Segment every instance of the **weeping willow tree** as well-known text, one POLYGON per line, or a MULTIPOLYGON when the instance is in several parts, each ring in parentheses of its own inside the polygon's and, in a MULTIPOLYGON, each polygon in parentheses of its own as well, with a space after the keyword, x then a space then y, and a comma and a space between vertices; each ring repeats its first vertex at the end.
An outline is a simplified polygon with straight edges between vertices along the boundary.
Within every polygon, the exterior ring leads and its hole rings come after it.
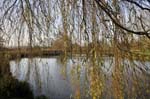
MULTIPOLYGON (((130 98, 136 98, 143 93, 141 92, 143 91, 137 92, 140 87, 136 88, 138 80, 142 78, 138 78, 138 75, 132 74, 134 80, 131 81, 132 85, 127 85, 129 77, 125 80, 126 73, 133 71, 138 67, 145 75, 146 71, 143 66, 144 65, 137 66, 135 59, 139 60, 144 61, 147 55, 143 54, 145 50, 145 46, 147 46, 150 44, 149 40, 150 36, 150 0, 1 0, 0 5, 0 29, 1 33, 7 42, 6 43, 7 46, 28 46, 31 48, 35 46, 50 46, 53 40, 54 40, 61 35, 63 36, 64 46, 63 50, 65 54, 64 60, 67 60, 68 52, 68 48, 73 49, 71 44, 76 44, 81 45, 74 48, 81 53, 79 55, 85 54, 86 59, 85 60, 89 62, 89 65, 85 66, 87 73, 89 85, 90 85, 89 96, 93 97, 93 99, 98 98, 109 98, 114 97, 115 99, 130 98), (111 75, 105 75, 103 68, 106 56, 113 57, 112 60, 114 62, 109 64, 113 67, 111 75), (108 77, 110 82, 112 82, 110 86, 112 86, 111 90, 107 92, 107 84, 105 83, 108 79, 108 77), (137 47, 137 43, 141 46, 140 51, 137 47), (106 97, 105 94, 113 94, 114 95, 106 97), (131 90, 124 88, 132 86, 131 90)), ((144 98, 147 96, 149 92, 146 85, 146 88, 144 89, 145 95, 140 96, 144 98)), ((81 98, 83 96, 77 92, 77 98, 81 98)))

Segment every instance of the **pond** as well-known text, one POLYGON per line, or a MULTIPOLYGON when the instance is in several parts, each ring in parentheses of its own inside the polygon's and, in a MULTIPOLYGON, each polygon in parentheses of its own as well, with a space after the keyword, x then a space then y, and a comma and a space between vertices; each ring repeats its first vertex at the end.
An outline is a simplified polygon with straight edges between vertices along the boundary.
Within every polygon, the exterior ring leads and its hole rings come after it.
MULTIPOLYGON (((10 61, 10 68, 12 75, 16 78, 21 81, 25 81, 29 83, 31 88, 32 89, 35 96, 38 96, 43 95, 49 98, 50 99, 72 99, 76 93, 80 92, 82 98, 90 98, 89 92, 90 88, 90 80, 88 72, 89 72, 87 68, 92 68, 88 66, 91 64, 88 62, 84 62, 84 60, 79 57, 77 57, 73 59, 69 59, 64 63, 62 63, 60 58, 58 57, 51 57, 49 58, 24 58, 20 60, 16 60, 10 61)), ((136 61, 133 64, 137 66, 128 66, 131 65, 128 61, 123 61, 124 66, 123 67, 124 71, 123 69, 124 77, 127 79, 122 82, 126 82, 126 80, 128 80, 127 84, 124 84, 124 87, 128 87, 129 88, 124 88, 124 97, 128 98, 129 99, 131 98, 129 92, 131 90, 130 87, 135 87, 135 86, 132 81, 136 76, 137 80, 137 83, 139 79, 140 80, 142 84, 140 88, 143 87, 140 92, 144 92, 150 87, 148 86, 143 86, 143 83, 148 84, 149 84, 149 79, 147 79, 145 75, 149 75, 150 63, 148 62, 140 63, 142 62, 136 61)), ((101 66, 102 72, 105 78, 104 82, 105 84, 103 90, 104 91, 102 95, 104 99, 108 99, 113 97, 112 94, 113 91, 108 89, 111 89, 111 86, 113 86, 112 81, 112 72, 114 68, 113 58, 106 58, 101 62, 101 66)), ((138 97, 139 94, 134 90, 133 92, 130 93, 134 93, 137 94, 133 97, 138 97)), ((136 91, 140 89, 136 87, 136 91)))

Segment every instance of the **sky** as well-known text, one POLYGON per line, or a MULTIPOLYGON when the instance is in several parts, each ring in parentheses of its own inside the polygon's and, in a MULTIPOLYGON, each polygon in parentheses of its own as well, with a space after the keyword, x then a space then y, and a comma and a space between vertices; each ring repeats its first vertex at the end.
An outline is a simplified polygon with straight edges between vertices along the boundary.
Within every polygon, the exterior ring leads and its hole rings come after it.
MULTIPOLYGON (((31 7, 34 13, 34 19, 33 17, 34 22, 33 29, 34 27, 33 38, 35 45, 40 45, 47 46, 51 45, 51 41, 55 40, 55 37, 59 36, 64 31, 63 28, 62 13, 59 11, 63 10, 59 7, 61 6, 60 1, 62 0, 45 0, 40 4, 39 0, 30 0, 32 6, 31 7), (45 1, 49 1, 49 3, 42 3, 45 1)), ((6 45, 9 46, 18 46, 18 40, 22 41, 21 42, 20 45, 27 46, 29 43, 29 31, 27 25, 28 23, 24 21, 20 4, 20 0, 17 0, 16 5, 15 3, 14 8, 9 9, 9 10, 6 16, 3 16, 5 11, 13 4, 15 0, 10 0, 12 1, 6 0, 0 0, 0 25, 3 30, 5 30, 0 33, 0 36, 3 36, 6 40, 6 45), (20 34, 20 40, 18 37, 20 34)), ((91 9, 87 8, 86 25, 86 28, 83 21, 82 2, 82 0, 78 0, 76 6, 69 6, 69 8, 65 8, 69 11, 62 12, 68 16, 70 16, 66 19, 67 21, 66 26, 69 27, 67 33, 68 31, 68 35, 74 34, 73 35, 74 41, 82 44, 87 41, 87 39, 85 31, 85 28, 88 33, 89 37, 89 41, 92 41, 91 36, 92 38, 92 34, 91 32, 93 28, 92 25, 90 25, 92 20, 94 20, 92 18, 91 9)), ((141 30, 141 28, 139 22, 135 16, 135 14, 140 17, 141 16, 143 17, 146 29, 150 28, 150 19, 147 17, 150 17, 150 13, 149 13, 138 8, 133 5, 129 5, 129 3, 125 2, 120 2, 120 17, 122 17, 123 25, 127 27, 127 28, 131 28, 135 30, 141 30), (137 22, 138 27, 137 27, 133 25, 131 27, 131 24, 136 24, 137 22), (135 7, 133 8, 137 10, 136 11, 131 8, 135 7), (128 13, 131 12, 133 13, 128 13)), ((104 19, 108 19, 110 20, 108 16, 107 16, 101 12, 97 9, 96 10, 97 14, 96 19, 96 27, 94 27, 94 29, 98 31, 98 35, 101 40, 103 34, 108 35, 114 34, 112 32, 113 27, 111 21, 110 22, 106 22, 106 25, 110 27, 109 28, 105 28, 105 26, 102 22, 102 16, 104 15, 104 19)), ((150 8, 150 3, 145 3, 146 0, 139 0, 140 4, 142 4, 143 7, 150 8)), ((105 1, 111 2, 111 0, 107 0, 105 1)), ((25 4, 24 2, 24 7, 26 7, 25 4)), ((90 3, 88 7, 92 6, 90 5, 90 3)))

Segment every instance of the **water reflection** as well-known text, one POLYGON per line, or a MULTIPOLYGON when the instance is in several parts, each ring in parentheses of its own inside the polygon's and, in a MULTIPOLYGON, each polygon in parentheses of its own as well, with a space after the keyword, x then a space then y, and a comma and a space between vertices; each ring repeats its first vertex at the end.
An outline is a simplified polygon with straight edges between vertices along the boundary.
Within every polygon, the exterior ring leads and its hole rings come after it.
MULTIPOLYGON (((84 62, 84 60, 79 57, 73 59, 69 59, 64 63, 66 64, 62 64, 61 59, 58 57, 53 57, 49 58, 35 58, 31 59, 27 58, 24 58, 20 60, 12 61, 10 63, 10 68, 13 75, 15 77, 20 80, 26 81, 30 84, 35 96, 44 95, 50 98, 51 99, 69 99, 76 95, 77 95, 84 99, 85 98, 90 98, 90 92, 93 92, 89 89, 95 88, 92 90, 100 89, 101 87, 102 94, 99 95, 105 99, 112 99, 113 97, 113 91, 112 86, 114 86, 113 80, 114 74, 113 76, 114 64, 114 58, 112 57, 106 58, 108 57, 106 57, 99 62, 96 62, 97 65, 96 70, 97 71, 91 70, 95 72, 94 73, 90 71, 93 67, 92 62, 88 61, 84 62), (95 85, 95 82, 98 86, 101 81, 103 86, 102 87, 100 83, 100 87, 95 85), (100 82, 97 81, 98 78, 100 82)), ((123 91, 124 95, 123 97, 127 99, 141 97, 141 98, 149 96, 149 92, 145 93, 150 89, 149 81, 150 82, 149 76, 150 66, 150 62, 138 62, 140 61, 131 62, 128 60, 123 60, 122 63, 121 80, 122 85, 123 89, 120 91, 123 91)), ((96 92, 92 93, 95 94, 96 92)))
MULTIPOLYGON (((23 58, 25 59, 21 59, 20 62, 11 61, 10 63, 11 65, 11 71, 13 75, 14 76, 20 80, 26 81, 30 83, 35 95, 45 95, 54 99, 59 98, 66 98, 64 99, 70 98, 71 94, 72 94, 73 90, 71 86, 70 79, 70 69, 69 69, 71 65, 66 67, 66 76, 62 75, 61 71, 63 66, 62 65, 57 58, 41 58, 43 59, 37 58, 31 59, 23 58)), ((66 63, 68 64, 68 65, 72 63, 70 62, 66 63)))

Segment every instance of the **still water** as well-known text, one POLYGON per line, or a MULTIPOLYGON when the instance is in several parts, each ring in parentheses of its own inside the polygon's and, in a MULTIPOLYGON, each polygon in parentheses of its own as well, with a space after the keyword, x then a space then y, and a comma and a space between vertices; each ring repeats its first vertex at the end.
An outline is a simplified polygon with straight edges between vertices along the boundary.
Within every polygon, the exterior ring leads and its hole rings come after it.
MULTIPOLYGON (((21 59, 20 62, 12 61, 10 62, 11 66, 11 71, 14 77, 15 77, 22 81, 26 81, 29 82, 30 85, 33 90, 35 96, 42 95, 46 95, 47 97, 58 98, 67 98, 71 95, 73 90, 71 87, 71 85, 69 77, 69 73, 70 67, 68 66, 67 69, 67 73, 68 73, 66 77, 64 77, 61 73, 61 68, 63 67, 57 59, 58 58, 41 58, 43 59, 37 58, 31 59, 23 58, 25 59, 21 59)), ((72 63, 68 62, 68 65, 71 64, 72 63)))
MULTIPOLYGON (((90 68, 90 67, 86 65, 91 65, 88 63, 82 61, 85 61, 79 58, 69 59, 64 63, 62 63, 60 58, 58 57, 51 57, 49 58, 34 58, 30 59, 28 58, 24 58, 20 60, 10 61, 10 69, 12 73, 13 76, 21 81, 27 81, 30 85, 31 89, 32 89, 35 96, 45 95, 46 96, 50 99, 70 99, 73 97, 77 90, 80 90, 82 95, 86 96, 87 91, 89 87, 89 82, 88 84, 87 76, 88 72, 86 68, 90 68), (75 68, 76 72, 74 70, 75 68)), ((132 72, 136 70, 136 72, 139 76, 139 78, 142 71, 146 71, 147 74, 149 74, 150 64, 148 61, 143 64, 139 62, 134 62, 134 66, 135 64, 137 68, 136 68, 132 68, 129 63, 130 62, 124 61, 124 71, 125 71, 124 75, 129 77, 125 77, 131 80, 130 76, 133 76, 132 72), (142 67, 141 69, 137 67, 142 67)), ((110 59, 104 58, 106 59, 101 62, 101 67, 103 71, 103 73, 107 75, 108 78, 112 73, 113 69, 113 57, 112 59, 108 58, 110 59)), ((106 88, 107 87, 109 90, 111 85, 110 80, 111 79, 107 79, 107 81, 106 82, 107 84, 106 88)), ((108 90, 106 89, 105 91, 107 94, 108 90)), ((110 97, 104 97, 107 98, 112 98, 110 97)))

